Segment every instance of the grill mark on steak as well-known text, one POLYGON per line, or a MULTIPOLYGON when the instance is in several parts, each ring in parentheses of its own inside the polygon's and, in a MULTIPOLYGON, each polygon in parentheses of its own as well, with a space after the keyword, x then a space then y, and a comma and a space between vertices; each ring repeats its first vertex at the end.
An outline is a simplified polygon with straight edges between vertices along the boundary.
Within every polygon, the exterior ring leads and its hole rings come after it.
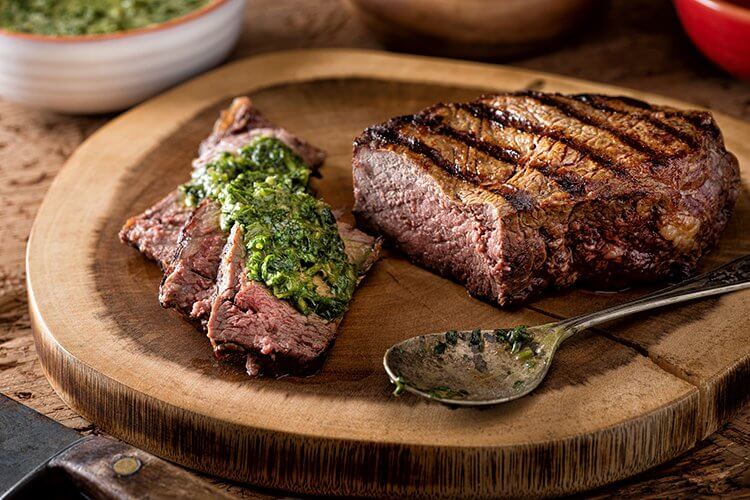
POLYGON ((622 179, 630 179, 630 174, 627 169, 608 158, 601 155, 596 151, 580 141, 564 134, 547 128, 533 124, 522 117, 501 109, 494 108, 482 102, 456 103, 455 105, 458 109, 462 109, 470 113, 477 118, 485 119, 498 125, 503 128, 509 127, 529 133, 546 137, 559 142, 588 157, 599 165, 609 170, 622 179))
MULTIPOLYGON (((442 124, 435 124, 438 120, 442 121, 442 117, 432 117, 423 121, 431 132, 453 138, 494 158, 519 167, 522 156, 520 151, 490 143, 469 132, 460 131, 450 126, 442 124)), ((581 177, 569 172, 561 173, 554 172, 549 166, 531 166, 544 176, 552 180, 560 189, 573 196, 578 197, 585 194, 587 184, 581 177)), ((529 209, 533 207, 534 203, 530 200, 517 200, 529 209)), ((494 192, 492 187, 484 187, 490 191, 494 192)), ((504 193, 498 193, 505 197, 509 192, 504 193)), ((519 197, 515 193, 510 195, 519 197)), ((523 191, 517 188, 518 191, 523 191)))
POLYGON ((677 109, 663 108, 657 108, 646 102, 633 98, 625 96, 617 96, 616 99, 633 107, 642 109, 649 112, 658 112, 663 113, 665 117, 676 118, 686 121, 700 130, 711 133, 712 136, 717 137, 720 135, 720 131, 709 113, 703 113, 687 111, 682 111, 677 109))
POLYGON ((399 132, 397 128, 400 124, 404 123, 409 117, 397 117, 384 124, 371 127, 365 130, 364 136, 359 139, 368 139, 365 141, 355 141, 356 146, 362 145, 366 142, 371 141, 381 146, 392 145, 402 146, 419 155, 426 158, 443 170, 466 181, 470 180, 463 177, 466 175, 462 170, 457 168, 453 163, 448 161, 436 150, 428 146, 418 139, 413 137, 406 136, 399 132))
MULTIPOLYGON (((501 196, 516 210, 520 212, 531 210, 535 205, 534 200, 523 190, 509 184, 487 183, 481 175, 461 168, 453 163, 448 161, 437 151, 413 137, 402 134, 398 129, 404 125, 414 125, 421 126, 431 133, 450 138, 499 160, 518 168, 523 155, 517 150, 481 139, 471 132, 459 130, 445 123, 444 117, 425 113, 416 114, 397 117, 389 121, 388 128, 389 140, 394 141, 405 147, 409 147, 407 142, 417 144, 417 149, 409 149, 416 153, 424 155, 431 161, 453 176, 501 196)), ((546 166, 530 166, 549 179, 563 191, 575 198, 585 195, 589 183, 577 174, 546 166)))
MULTIPOLYGON (((590 114, 583 110, 577 109, 564 101, 561 97, 555 94, 547 94, 536 91, 526 91, 515 94, 531 98, 547 106, 553 107, 567 117, 573 118, 585 124, 605 131, 609 133, 618 140, 637 151, 643 153, 647 156, 653 167, 658 167, 663 166, 664 161, 670 157, 664 150, 655 148, 649 145, 637 137, 631 134, 626 130, 613 125, 590 114)), ((578 101, 591 108, 595 109, 590 103, 582 101, 578 101)))
POLYGON ((519 212, 524 212, 532 210, 535 206, 535 201, 530 195, 523 190, 514 186, 503 184, 498 186, 494 186, 488 189, 492 193, 500 195, 510 204, 512 208, 519 212))
MULTIPOLYGON (((698 139, 693 135, 686 132, 666 122, 660 120, 648 113, 637 113, 637 117, 648 122, 655 127, 669 134, 673 137, 681 141, 690 147, 697 147, 699 143, 698 139)), ((609 113, 624 114, 628 114, 627 111, 617 109, 595 95, 585 94, 570 95, 570 97, 578 101, 586 104, 596 109, 609 113)))
POLYGON ((451 138, 503 162, 517 166, 520 159, 521 155, 517 150, 491 143, 481 139, 471 132, 463 131, 457 129, 444 123, 444 118, 440 116, 430 116, 429 115, 412 115, 400 118, 412 119, 412 123, 426 127, 432 133, 451 138))
MULTIPOLYGON (((437 131, 442 132, 448 137, 460 137, 465 138, 464 142, 467 146, 474 147, 497 159, 505 162, 514 166, 514 172, 508 176, 508 180, 525 167, 537 171, 554 185, 564 192, 575 198, 584 196, 591 183, 574 172, 568 171, 564 165, 559 165, 555 168, 549 165, 538 165, 538 162, 529 162, 529 155, 537 147, 533 144, 529 151, 523 152, 500 142, 501 138, 500 134, 494 134, 486 138, 480 138, 476 133, 460 130, 446 123, 449 119, 443 113, 448 110, 454 110, 458 108, 453 104, 447 105, 436 105, 415 116, 420 120, 434 127, 431 131, 436 130, 435 124, 439 124, 443 127, 437 131)), ((481 129, 483 120, 470 113, 470 116, 479 121, 473 127, 481 129)), ((469 124, 467 128, 473 128, 469 124)))
POLYGON ((572 172, 566 171, 560 172, 561 169, 553 170, 552 166, 546 165, 529 167, 538 171, 544 176, 550 179, 565 192, 574 198, 579 198, 584 196, 589 189, 589 183, 580 176, 572 172))
POLYGON ((400 146, 426 159, 453 177, 503 197, 513 209, 520 213, 531 210, 536 205, 530 195, 517 187, 506 184, 494 184, 490 186, 483 184, 484 179, 474 172, 469 172, 454 163, 447 160, 440 152, 424 143, 420 139, 402 134, 397 128, 404 123, 414 123, 413 117, 407 116, 394 118, 385 124, 369 127, 355 142, 355 146, 361 146, 368 142, 383 146, 391 145, 400 146))
POLYGON ((632 106, 638 108, 650 111, 654 109, 652 105, 644 101, 634 98, 626 96, 617 96, 612 98, 614 98, 632 106))

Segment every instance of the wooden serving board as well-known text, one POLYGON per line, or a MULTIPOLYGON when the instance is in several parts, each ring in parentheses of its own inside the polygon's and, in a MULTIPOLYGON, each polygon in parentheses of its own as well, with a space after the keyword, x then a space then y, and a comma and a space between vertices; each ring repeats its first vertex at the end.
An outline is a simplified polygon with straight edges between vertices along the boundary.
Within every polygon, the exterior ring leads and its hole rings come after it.
MULTIPOLYGON (((330 152, 317 192, 334 207, 351 207, 351 140, 367 125, 441 101, 468 100, 484 92, 528 88, 560 91, 622 94, 680 106, 662 97, 511 68, 350 50, 314 50, 271 54, 233 63, 172 90, 111 121, 80 147, 54 182, 40 210, 28 246, 28 287, 38 353, 53 387, 74 408, 115 436, 186 466, 239 481, 303 493, 361 495, 479 496, 561 494, 591 488, 635 474, 684 452, 719 427, 748 399, 750 368, 750 290, 652 313, 573 338, 561 349, 548 378, 537 392, 521 400, 489 409, 451 409, 408 396, 394 397, 380 361, 387 346, 415 334, 446 329, 538 324, 631 299, 646 288, 608 296, 577 290, 540 299, 525 306, 504 310, 468 297, 462 287, 408 263, 390 251, 364 281, 341 327, 339 337, 321 373, 310 378, 249 379, 240 368, 214 362, 206 338, 173 312, 161 309, 156 296, 161 275, 157 267, 117 241, 117 231, 127 216, 141 211, 186 179, 199 141, 207 134, 219 110, 235 95, 248 94, 271 119, 330 152)), ((748 179, 750 175, 750 125, 717 115, 729 149, 739 157, 745 180, 737 211, 720 244, 702 263, 706 269, 750 251, 748 179)))

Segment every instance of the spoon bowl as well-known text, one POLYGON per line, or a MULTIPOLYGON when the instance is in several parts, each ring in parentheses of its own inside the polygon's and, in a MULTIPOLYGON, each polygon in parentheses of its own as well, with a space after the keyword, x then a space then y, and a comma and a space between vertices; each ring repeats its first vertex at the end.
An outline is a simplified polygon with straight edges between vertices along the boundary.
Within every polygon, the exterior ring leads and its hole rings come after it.
POLYGON ((396 344, 387 350, 384 357, 384 367, 398 394, 404 390, 444 404, 460 406, 485 406, 511 401, 532 392, 543 380, 561 343, 573 334, 601 323, 651 309, 681 302, 730 292, 750 287, 750 255, 735 260, 710 272, 666 288, 636 300, 600 311, 555 323, 530 327, 524 326, 491 330, 450 331, 416 336, 396 344))
POLYGON ((518 327, 510 329, 455 331, 423 335, 411 338, 393 346, 384 355, 384 366, 390 378, 397 386, 397 391, 404 390, 450 405, 491 405, 518 398, 534 390, 544 378, 550 366, 553 355, 564 337, 566 330, 555 323, 531 327, 518 327))

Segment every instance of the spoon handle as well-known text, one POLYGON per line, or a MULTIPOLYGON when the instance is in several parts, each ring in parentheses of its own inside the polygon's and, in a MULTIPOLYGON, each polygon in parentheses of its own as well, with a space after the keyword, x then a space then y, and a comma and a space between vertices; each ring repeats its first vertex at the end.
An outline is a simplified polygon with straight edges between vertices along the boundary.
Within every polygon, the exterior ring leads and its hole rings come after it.
POLYGON ((746 288, 750 288, 750 255, 746 255, 728 263, 714 270, 679 283, 638 299, 603 310, 562 321, 560 325, 572 334, 599 324, 643 311, 708 296, 721 294, 746 288))

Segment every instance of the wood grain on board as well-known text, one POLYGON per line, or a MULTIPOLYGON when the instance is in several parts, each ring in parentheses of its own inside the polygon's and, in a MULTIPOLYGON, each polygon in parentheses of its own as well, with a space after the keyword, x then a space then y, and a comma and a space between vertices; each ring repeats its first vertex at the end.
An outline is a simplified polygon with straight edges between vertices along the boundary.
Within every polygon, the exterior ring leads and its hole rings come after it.
MULTIPOLYGON (((373 270, 356 296, 322 374, 306 379, 248 380, 242 370, 213 362, 206 339, 172 312, 161 309, 156 299, 160 271, 117 241, 116 233, 125 217, 145 208, 188 176, 189 162, 217 113, 234 95, 249 93, 268 117, 331 153, 316 189, 333 207, 351 206, 350 141, 368 124, 442 100, 468 99, 484 91, 533 87, 547 90, 640 94, 600 85, 508 68, 352 51, 308 51, 263 56, 232 64, 169 92, 133 110, 100 130, 75 153, 44 201, 31 238, 28 264, 30 301, 40 357, 54 387, 72 407, 118 437, 193 468, 265 486, 307 493, 460 495, 547 494, 581 491, 627 477, 671 458, 689 448, 738 409, 747 389, 725 372, 747 370, 748 352, 732 342, 707 346, 715 363, 695 368, 696 334, 682 333, 692 322, 657 323, 659 352, 626 338, 628 327, 619 325, 573 339, 561 351, 545 384, 529 398, 488 410, 453 410, 409 397, 393 398, 379 360, 389 344, 417 333, 445 329, 543 323, 566 311, 594 307, 601 297, 588 301, 575 291, 527 307, 503 310, 469 298, 461 287, 388 254, 373 270)), ((744 321, 731 299, 722 298, 681 315, 722 332, 744 321)), ((726 117, 719 118, 730 148, 747 164, 750 153, 740 145, 750 126, 726 117)), ((741 236, 741 225, 729 229, 728 241, 741 236)), ((747 291, 731 296, 747 302, 747 291)))

